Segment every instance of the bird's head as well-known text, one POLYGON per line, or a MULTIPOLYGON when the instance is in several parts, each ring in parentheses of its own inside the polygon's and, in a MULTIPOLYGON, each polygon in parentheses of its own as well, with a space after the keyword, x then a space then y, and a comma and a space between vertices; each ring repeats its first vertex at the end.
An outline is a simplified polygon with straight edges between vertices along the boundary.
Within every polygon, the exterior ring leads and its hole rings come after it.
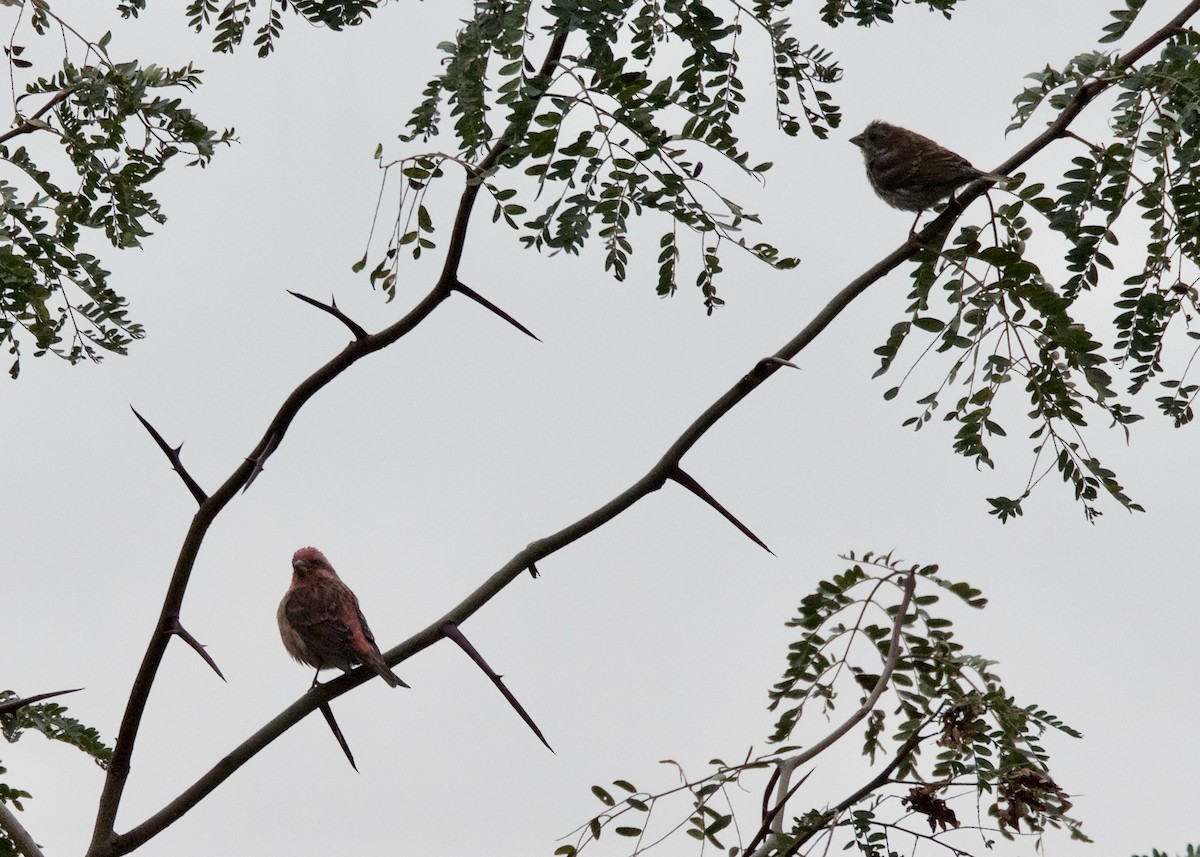
POLYGON ((848 141, 862 149, 866 153, 871 153, 891 145, 904 133, 904 129, 879 120, 874 120, 859 134, 848 141))
POLYGON ((320 569, 332 571, 330 564, 322 552, 314 547, 304 547, 295 552, 292 559, 292 566, 295 573, 302 577, 320 569))

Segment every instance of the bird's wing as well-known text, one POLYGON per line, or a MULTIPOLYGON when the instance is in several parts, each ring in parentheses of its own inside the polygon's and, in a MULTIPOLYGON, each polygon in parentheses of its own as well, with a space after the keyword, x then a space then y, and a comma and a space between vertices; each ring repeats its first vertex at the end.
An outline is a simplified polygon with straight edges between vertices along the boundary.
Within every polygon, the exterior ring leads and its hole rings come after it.
POLYGON ((293 594, 284 608, 287 620, 314 645, 328 651, 344 647, 353 637, 352 629, 342 614, 341 605, 348 595, 351 600, 355 596, 339 581, 324 580, 316 582, 293 594))
POLYGON ((914 163, 914 169, 910 179, 932 183, 961 185, 979 176, 982 173, 965 158, 952 151, 939 147, 931 151, 923 152, 921 158, 914 163))

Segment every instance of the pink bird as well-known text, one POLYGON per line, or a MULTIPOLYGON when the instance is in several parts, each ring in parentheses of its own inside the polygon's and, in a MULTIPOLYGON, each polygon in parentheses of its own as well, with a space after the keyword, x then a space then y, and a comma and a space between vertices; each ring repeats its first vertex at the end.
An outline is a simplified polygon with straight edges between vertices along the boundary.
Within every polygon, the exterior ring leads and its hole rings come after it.
POLYGON ((282 641, 289 654, 296 660, 318 670, 337 668, 347 671, 359 663, 368 666, 390 686, 409 687, 386 664, 354 594, 340 579, 322 552, 312 546, 296 550, 292 560, 293 574, 291 585, 279 605, 277 616, 282 641))

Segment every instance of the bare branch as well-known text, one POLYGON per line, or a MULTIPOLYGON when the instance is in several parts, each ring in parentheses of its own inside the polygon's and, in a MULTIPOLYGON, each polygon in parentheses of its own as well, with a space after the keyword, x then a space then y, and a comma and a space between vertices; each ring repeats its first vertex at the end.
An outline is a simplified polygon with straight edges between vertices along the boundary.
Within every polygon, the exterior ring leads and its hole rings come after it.
POLYGON ((448 623, 443 626, 443 634, 459 646, 498 688, 504 697, 544 745, 553 753, 553 749, 548 743, 542 732, 521 704, 503 682, 502 677, 494 671, 478 651, 463 634, 456 624, 448 623))
POLYGON ((347 316, 337 307, 335 299, 331 297, 331 302, 327 304, 297 292, 288 289, 288 293, 300 300, 324 311, 332 315, 343 323, 352 333, 356 340, 362 340, 368 336, 365 329, 347 316))
POLYGON ((182 465, 180 455, 182 444, 175 448, 170 447, 160 433, 143 417, 131 406, 132 411, 166 456, 175 470, 198 503, 203 504, 208 497, 205 493, 182 465))
POLYGON ((774 554, 768 546, 738 519, 718 502, 694 479, 680 468, 677 465, 667 477, 684 487, 708 504, 721 514, 741 532, 769 553, 774 554))
POLYGON ((178 617, 176 616, 169 619, 166 628, 167 633, 177 635, 193 648, 223 681, 227 681, 212 657, 207 651, 205 646, 201 643, 183 627, 178 617))

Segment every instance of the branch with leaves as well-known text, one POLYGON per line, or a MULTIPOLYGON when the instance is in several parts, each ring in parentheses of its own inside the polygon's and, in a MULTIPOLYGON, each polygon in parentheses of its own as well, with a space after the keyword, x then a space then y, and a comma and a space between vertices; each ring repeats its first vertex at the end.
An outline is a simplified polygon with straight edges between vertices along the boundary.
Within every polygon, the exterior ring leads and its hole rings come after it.
POLYGON ((739 840, 732 853, 761 857, 791 855, 810 845, 824 849, 855 847, 867 857, 902 849, 904 840, 932 839, 961 857, 969 854, 973 838, 983 850, 991 847, 986 835, 1039 836, 1048 828, 1065 828, 1073 838, 1087 841, 1077 821, 1067 815, 1072 803, 1049 775, 1049 757, 1040 742, 1050 728, 1077 738, 1079 734, 1036 705, 1019 706, 1005 691, 989 660, 966 652, 954 639, 951 619, 933 612, 940 595, 924 591, 932 586, 979 610, 987 603, 978 589, 941 577, 936 566, 905 566, 891 557, 865 554, 839 575, 820 582, 788 624, 802 633, 788 648, 788 665, 782 680, 770 691, 773 709, 782 709, 769 743, 790 745, 732 766, 714 759, 711 773, 691 781, 674 761, 683 783, 656 793, 641 791, 626 778, 612 784, 629 795, 619 800, 607 789, 594 785, 591 792, 606 808, 571 834, 572 841, 553 852, 560 857, 575 857, 610 832, 632 844, 630 855, 644 854, 682 831, 702 845, 726 851, 728 834, 739 840), (795 808, 801 787, 814 788, 815 763, 865 722, 862 753, 873 767, 864 784, 837 802, 795 808), (842 697, 860 695, 857 707, 839 725, 801 750, 795 745, 809 702, 821 703, 804 722, 829 720, 842 697), (991 830, 963 828, 952 806, 973 799, 976 816, 995 820, 991 830), (677 797, 686 797, 691 805, 663 821, 677 797), (940 751, 934 759, 922 755, 922 744, 935 739, 940 751), (760 806, 743 806, 738 793, 761 794, 760 806), (888 711, 897 717, 888 739, 888 711), (806 772, 793 786, 790 776, 803 768, 806 772), (745 842, 742 831, 755 830, 745 842))
MULTIPOLYGON (((113 60, 109 53, 111 33, 93 42, 52 12, 45 0, 33 0, 19 13, 38 36, 58 28, 64 40, 62 70, 29 79, 14 105, 14 127, 0 135, 0 161, 9 166, 9 176, 0 179, 0 195, 5 227, 0 233, 0 343, 15 357, 8 372, 14 379, 19 375, 22 341, 32 338, 36 357, 51 352, 74 363, 84 359, 99 361, 105 353, 124 354, 128 345, 145 331, 127 316, 125 299, 111 287, 100 259, 83 249, 89 232, 99 232, 114 249, 138 248, 153 226, 167 219, 148 187, 177 155, 185 154, 193 165, 206 165, 218 146, 233 141, 232 129, 217 134, 179 101, 159 94, 173 90, 194 91, 202 73, 189 64, 177 69, 113 60), (52 137, 73 168, 67 181, 38 164, 43 159, 24 146, 9 148, 30 136, 52 137), (66 48, 76 44, 83 56, 73 60, 66 48), (26 115, 25 98, 41 106, 26 115)), ((14 86, 34 65, 21 57, 24 47, 11 42, 7 48, 9 73, 14 86)))

